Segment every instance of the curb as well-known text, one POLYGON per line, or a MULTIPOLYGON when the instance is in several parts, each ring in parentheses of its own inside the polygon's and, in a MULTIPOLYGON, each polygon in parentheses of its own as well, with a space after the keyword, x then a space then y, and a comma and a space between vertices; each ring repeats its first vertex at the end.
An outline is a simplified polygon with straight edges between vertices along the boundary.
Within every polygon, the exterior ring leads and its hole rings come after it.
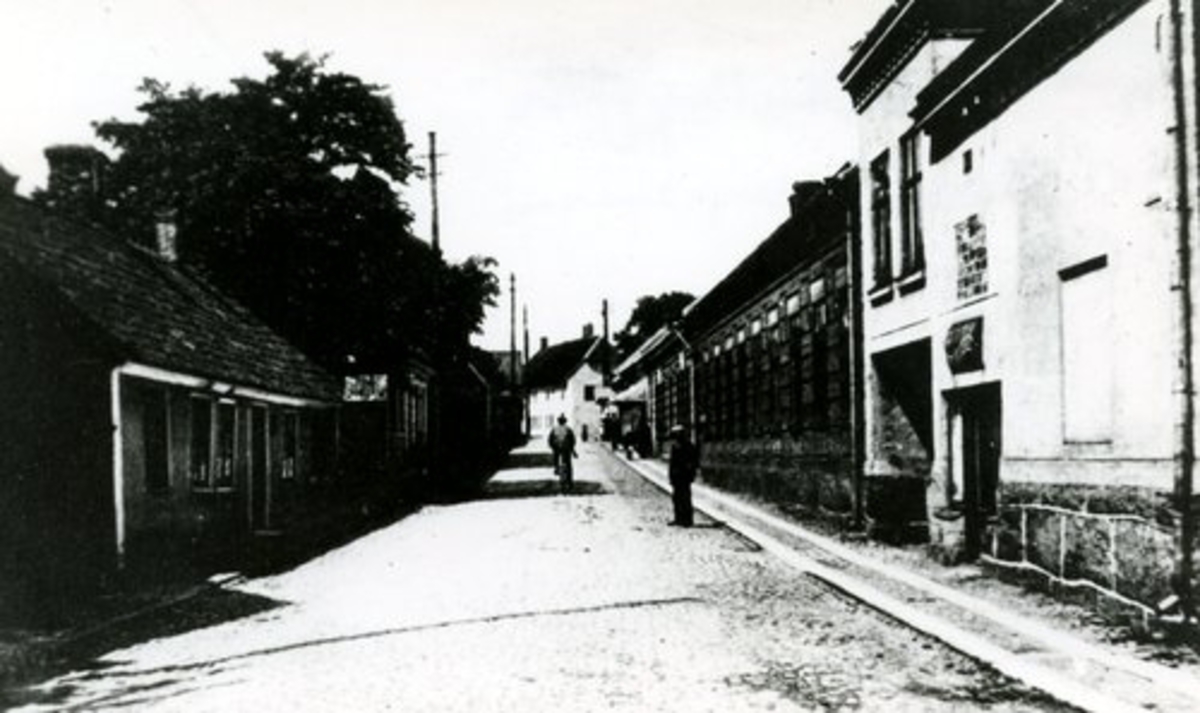
MULTIPOLYGON (((837 558, 922 591, 955 606, 963 608, 1013 632, 1030 638, 1058 653, 1083 658, 1111 670, 1119 670, 1192 699, 1200 710, 1200 681, 1180 671, 1112 653, 1063 632, 1059 632, 911 572, 873 560, 831 540, 703 486, 697 486, 695 508, 732 531, 751 540, 792 567, 818 579, 857 600, 944 644, 1064 703, 1092 711, 1139 711, 1143 707, 1113 699, 1104 693, 1046 667, 1032 663, 974 633, 910 605, 855 578, 801 554, 778 539, 738 519, 738 515, 758 521, 799 538, 837 558), (715 509, 713 503, 726 509, 715 509)), ((609 456, 666 493, 671 488, 652 460, 629 461, 609 452, 609 456)))

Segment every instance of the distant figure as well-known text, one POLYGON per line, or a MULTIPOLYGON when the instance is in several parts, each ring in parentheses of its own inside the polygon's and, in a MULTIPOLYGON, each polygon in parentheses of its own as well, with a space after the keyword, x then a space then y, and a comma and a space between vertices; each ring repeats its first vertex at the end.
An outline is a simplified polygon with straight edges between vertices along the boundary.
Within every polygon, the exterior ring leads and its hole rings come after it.
POLYGON ((631 460, 640 457, 646 457, 649 453, 650 429, 640 411, 633 411, 622 438, 622 443, 626 457, 631 460))
POLYGON ((565 494, 571 491, 573 483, 573 466, 572 459, 578 456, 575 451, 576 440, 574 433, 567 423, 565 415, 560 415, 557 420, 557 425, 552 428, 548 436, 548 443, 552 452, 554 464, 554 471, 559 478, 561 492, 565 494))
POLYGON ((681 425, 674 425, 670 432, 672 443, 669 459, 669 478, 672 488, 672 495, 674 510, 674 520, 671 524, 683 527, 691 527, 693 523, 693 509, 691 495, 691 486, 699 468, 699 458, 697 446, 689 439, 685 428, 681 425))
POLYGON ((634 452, 637 456, 645 458, 651 455, 652 448, 651 439, 651 430, 647 421, 644 417, 639 419, 634 428, 633 433, 633 448, 634 452))

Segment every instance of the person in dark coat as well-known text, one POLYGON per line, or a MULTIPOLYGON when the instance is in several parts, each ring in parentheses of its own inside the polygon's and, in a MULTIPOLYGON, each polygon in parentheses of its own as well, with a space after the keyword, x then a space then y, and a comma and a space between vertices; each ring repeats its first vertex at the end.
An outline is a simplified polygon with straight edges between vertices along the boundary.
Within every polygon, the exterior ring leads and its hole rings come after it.
POLYGON ((560 415, 557 420, 557 425, 552 428, 548 436, 548 444, 552 451, 554 462, 554 472, 559 476, 561 492, 565 494, 571 491, 573 484, 573 458, 577 457, 575 434, 567 424, 567 420, 564 415, 560 415))
POLYGON ((699 468, 699 460, 698 449, 688 436, 685 428, 681 425, 675 425, 670 432, 672 443, 669 458, 669 478, 672 489, 672 495, 674 510, 674 519, 671 524, 683 527, 691 527, 693 523, 693 510, 691 492, 691 486, 699 468))

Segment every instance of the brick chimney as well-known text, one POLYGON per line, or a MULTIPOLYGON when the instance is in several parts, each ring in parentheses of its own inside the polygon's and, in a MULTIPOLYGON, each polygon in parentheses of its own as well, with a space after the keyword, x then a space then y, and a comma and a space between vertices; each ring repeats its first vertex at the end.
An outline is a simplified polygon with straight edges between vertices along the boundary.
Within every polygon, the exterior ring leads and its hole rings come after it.
POLYGON ((582 332, 582 337, 586 339, 594 338, 594 327, 592 323, 587 323, 583 325, 582 332))
POLYGON ((539 352, 544 351, 548 348, 549 344, 548 343, 548 337, 542 336, 540 339, 540 343, 539 352))
POLYGON ((156 242, 155 246, 157 254, 164 260, 172 263, 178 261, 176 211, 173 209, 166 209, 155 212, 155 236, 156 242))
POLYGON ((103 201, 102 196, 103 184, 110 162, 106 155, 91 145, 57 145, 45 148, 44 153, 49 165, 49 176, 45 194, 50 208, 78 218, 93 219, 98 213, 103 201))
POLYGON ((19 177, 10 173, 0 164, 0 197, 11 196, 15 195, 16 187, 19 177))
POLYGON ((793 218, 798 218, 801 216, 804 206, 824 190, 824 183, 820 181, 795 181, 792 186, 793 191, 788 200, 790 209, 790 213, 793 218))

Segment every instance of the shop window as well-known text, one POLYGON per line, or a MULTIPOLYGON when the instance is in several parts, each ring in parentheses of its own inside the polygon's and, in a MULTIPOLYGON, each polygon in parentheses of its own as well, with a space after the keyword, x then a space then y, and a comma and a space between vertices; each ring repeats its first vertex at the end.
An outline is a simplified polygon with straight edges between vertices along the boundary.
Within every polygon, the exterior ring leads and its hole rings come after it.
POLYGON ((191 421, 190 478, 194 488, 209 488, 211 481, 212 427, 212 402, 208 399, 194 396, 190 401, 191 421))

